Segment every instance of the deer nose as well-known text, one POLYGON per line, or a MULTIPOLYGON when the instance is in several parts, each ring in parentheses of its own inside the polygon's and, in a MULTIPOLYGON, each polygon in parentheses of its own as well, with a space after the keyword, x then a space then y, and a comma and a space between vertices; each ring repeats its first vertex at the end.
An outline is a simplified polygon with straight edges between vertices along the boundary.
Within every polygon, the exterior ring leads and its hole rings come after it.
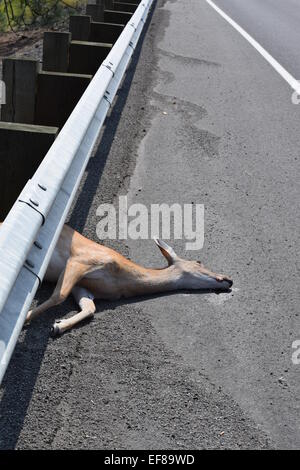
POLYGON ((227 282, 229 284, 228 288, 231 288, 233 284, 233 282, 230 278, 223 276, 219 275, 215 278, 220 282, 227 282))
POLYGON ((225 287, 229 289, 232 287, 233 283, 234 282, 230 279, 225 277, 226 278, 221 279, 217 279, 220 281, 218 282, 227 283, 228 285, 228 287, 225 287))

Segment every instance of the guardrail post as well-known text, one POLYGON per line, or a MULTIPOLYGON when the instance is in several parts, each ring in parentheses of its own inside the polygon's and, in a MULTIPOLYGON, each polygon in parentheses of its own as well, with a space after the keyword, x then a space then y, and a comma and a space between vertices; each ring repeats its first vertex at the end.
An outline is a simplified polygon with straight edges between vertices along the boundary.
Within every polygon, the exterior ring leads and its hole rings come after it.
POLYGON ((104 21, 110 23, 121 24, 126 25, 130 20, 132 16, 132 13, 128 12, 123 12, 112 10, 105 10, 104 13, 104 21))
POLYGON ((90 29, 90 34, 89 41, 96 42, 114 44, 117 40, 124 29, 124 25, 118 24, 99 22, 91 22, 90 29))
POLYGON ((71 34, 67 32, 44 32, 43 49, 43 70, 48 71, 67 72, 69 59, 69 47, 71 39, 71 34))
POLYGON ((71 113, 92 79, 92 75, 79 75, 67 73, 60 73, 46 72, 42 71, 38 76, 37 85, 36 114, 35 119, 35 123, 39 125, 54 126, 61 128, 71 113))
POLYGON ((97 21, 103 21, 104 19, 104 4, 101 0, 101 3, 91 4, 87 4, 86 9, 86 15, 87 15, 91 16, 92 20, 97 21))
POLYGON ((75 41, 71 41, 70 50, 70 55, 69 72, 77 74, 89 74, 94 75, 97 71, 104 59, 106 58, 112 47, 112 44, 108 44, 93 42, 75 41))
POLYGON ((115 4, 114 0, 104 0, 104 5, 105 9, 109 9, 110 10, 114 9, 114 2, 115 4))
POLYGON ((91 23, 91 16, 85 15, 71 15, 70 18, 70 25, 69 29, 71 33, 72 39, 72 40, 87 41, 88 41, 90 37, 91 23))
POLYGON ((139 5, 139 0, 115 0, 114 3, 122 3, 133 4, 137 6, 139 5))
POLYGON ((30 124, 34 122, 36 89, 37 77, 40 66, 39 62, 37 60, 29 59, 5 58, 3 61, 3 80, 6 86, 6 104, 1 106, 1 120, 7 122, 17 122, 30 124))
MULTIPOLYGON (((113 9, 114 7, 115 0, 94 0, 96 4, 99 5, 103 5, 103 8, 106 9, 113 9)), ((93 0, 90 0, 89 2, 90 4, 93 0)))
POLYGON ((0 198, 1 202, 0 209, 0 220, 3 221, 28 180, 31 178, 53 143, 58 133, 58 129, 51 127, 44 127, 25 124, 17 124, 0 122, 0 198))
POLYGON ((117 2, 119 1, 115 2, 114 3, 114 7, 113 9, 117 11, 125 12, 129 12, 134 13, 138 5, 137 4, 127 3, 117 2))

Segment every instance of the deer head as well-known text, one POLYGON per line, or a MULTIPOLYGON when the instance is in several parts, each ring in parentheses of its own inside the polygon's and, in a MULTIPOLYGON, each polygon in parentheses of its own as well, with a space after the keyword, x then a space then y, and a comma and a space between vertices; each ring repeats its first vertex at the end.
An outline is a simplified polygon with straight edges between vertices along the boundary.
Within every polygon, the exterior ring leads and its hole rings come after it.
POLYGON ((156 244, 167 261, 169 266, 178 273, 178 278, 179 288, 186 289, 199 289, 219 291, 228 291, 233 284, 233 281, 227 276, 215 273, 206 268, 200 261, 192 261, 181 258, 176 254, 172 247, 163 241, 158 239, 155 239, 156 244))

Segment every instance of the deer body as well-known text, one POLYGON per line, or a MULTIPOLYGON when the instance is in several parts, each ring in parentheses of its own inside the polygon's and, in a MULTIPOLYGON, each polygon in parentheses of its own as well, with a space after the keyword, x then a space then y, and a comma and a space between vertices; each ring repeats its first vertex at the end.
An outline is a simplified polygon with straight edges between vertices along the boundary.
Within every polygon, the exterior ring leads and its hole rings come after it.
POLYGON ((63 230, 48 267, 45 278, 48 282, 57 282, 61 273, 65 268, 68 260, 73 259, 81 263, 88 265, 88 270, 82 279, 78 281, 78 285, 83 287, 90 291, 96 299, 105 299, 116 300, 122 297, 127 298, 133 296, 167 291, 180 288, 178 284, 180 280, 178 275, 172 267, 164 269, 147 269, 125 258, 125 257, 111 249, 91 241, 84 237, 66 225, 63 230), (72 236, 72 244, 68 243, 72 236))
POLYGON ((178 257, 171 247, 161 240, 155 240, 162 253, 168 261, 168 267, 160 269, 145 268, 127 259, 116 251, 87 239, 66 225, 63 229, 44 278, 48 281, 57 283, 53 294, 50 299, 28 313, 27 324, 35 317, 49 308, 61 303, 72 293, 81 309, 79 313, 68 319, 55 322, 53 329, 53 334, 59 334, 69 329, 82 320, 93 315, 96 309, 93 299, 106 299, 113 300, 141 295, 158 293, 183 289, 209 289, 217 291, 230 289, 232 282, 228 277, 208 271, 200 262, 184 260, 178 257))

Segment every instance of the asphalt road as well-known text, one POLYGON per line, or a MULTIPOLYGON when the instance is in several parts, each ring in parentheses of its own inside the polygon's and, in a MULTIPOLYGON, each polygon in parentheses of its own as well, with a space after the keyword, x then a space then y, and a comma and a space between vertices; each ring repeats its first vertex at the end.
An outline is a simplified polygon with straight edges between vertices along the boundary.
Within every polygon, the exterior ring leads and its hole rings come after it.
POLYGON ((298 0, 217 0, 213 2, 219 7, 243 28, 271 54, 284 68, 296 78, 300 80, 300 61, 299 57, 298 46, 300 39, 300 9, 298 0))
MULTIPOLYGON (((291 103, 291 90, 287 84, 244 39, 203 0, 160 0, 122 88, 95 155, 90 164, 69 220, 71 226, 96 240, 97 208, 101 202, 117 202, 120 194, 127 194, 130 202, 151 203, 205 203, 205 244, 200 253, 186 252, 184 239, 171 242, 181 256, 200 259, 213 269, 231 275, 235 281, 232 294, 197 294, 181 293, 113 303, 97 302, 98 312, 94 320, 55 340, 48 337, 54 319, 71 312, 75 307, 71 300, 48 313, 22 334, 1 390, 0 413, 0 448, 173 449, 210 448, 300 448, 299 407, 299 367, 292 363, 292 341, 300 339, 298 278, 299 274, 299 107, 291 103)), ((160 267, 164 262, 151 240, 106 242, 137 262, 160 267)), ((49 296, 50 287, 45 284, 38 296, 39 302, 49 296)))

